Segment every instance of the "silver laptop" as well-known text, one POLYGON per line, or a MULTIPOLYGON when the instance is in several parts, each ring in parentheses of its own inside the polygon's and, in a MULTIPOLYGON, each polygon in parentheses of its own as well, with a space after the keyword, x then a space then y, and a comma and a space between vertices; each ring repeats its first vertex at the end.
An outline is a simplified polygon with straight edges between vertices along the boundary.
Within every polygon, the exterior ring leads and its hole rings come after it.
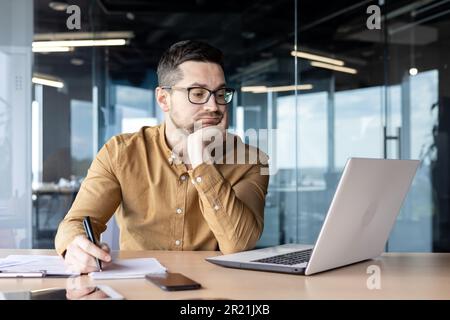
POLYGON ((354 158, 350 158, 347 162, 321 230, 315 245, 289 244, 208 258, 205 259, 212 263, 227 267, 280 272, 309 275, 369 259, 379 256, 383 251, 391 230, 414 177, 420 161, 416 160, 397 160, 354 158))

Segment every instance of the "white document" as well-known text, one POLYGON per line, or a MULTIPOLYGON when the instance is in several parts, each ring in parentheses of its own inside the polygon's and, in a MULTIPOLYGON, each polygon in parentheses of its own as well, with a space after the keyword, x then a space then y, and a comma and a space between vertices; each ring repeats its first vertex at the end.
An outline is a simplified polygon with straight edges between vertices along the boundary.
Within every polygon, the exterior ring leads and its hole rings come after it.
POLYGON ((28 273, 29 272, 45 272, 45 275, 54 276, 59 275, 64 276, 79 275, 79 273, 73 273, 66 269, 63 258, 59 256, 37 255, 10 255, 5 258, 0 260, 0 271, 3 272, 28 273))
POLYGON ((154 258, 138 258, 136 259, 126 259, 114 260, 111 265, 106 266, 104 270, 100 272, 93 272, 88 275, 93 279, 99 280, 108 279, 115 279, 138 278, 144 278, 146 274, 155 273, 157 274, 166 272, 166 268, 160 264, 158 260, 154 258))

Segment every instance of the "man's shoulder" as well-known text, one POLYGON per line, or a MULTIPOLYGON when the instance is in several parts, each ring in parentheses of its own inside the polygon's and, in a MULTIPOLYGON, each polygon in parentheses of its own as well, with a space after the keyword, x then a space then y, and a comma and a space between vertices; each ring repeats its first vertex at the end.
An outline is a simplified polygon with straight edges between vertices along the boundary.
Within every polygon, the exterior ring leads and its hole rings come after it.
POLYGON ((155 126, 146 126, 142 127, 139 131, 131 133, 124 133, 114 136, 105 144, 111 147, 117 147, 121 148, 126 147, 124 148, 131 147, 141 145, 155 139, 159 132, 160 124, 155 126))

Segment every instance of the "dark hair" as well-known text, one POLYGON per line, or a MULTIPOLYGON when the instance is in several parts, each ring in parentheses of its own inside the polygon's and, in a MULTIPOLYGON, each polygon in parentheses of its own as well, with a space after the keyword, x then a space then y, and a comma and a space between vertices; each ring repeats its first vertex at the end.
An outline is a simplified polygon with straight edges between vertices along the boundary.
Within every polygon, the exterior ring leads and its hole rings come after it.
POLYGON ((158 81, 160 86, 170 86, 181 80, 183 76, 181 70, 177 67, 184 62, 189 61, 211 62, 219 65, 223 68, 223 53, 218 49, 206 43, 200 41, 186 40, 185 41, 181 41, 174 44, 167 50, 163 54, 159 62, 157 69, 158 81))

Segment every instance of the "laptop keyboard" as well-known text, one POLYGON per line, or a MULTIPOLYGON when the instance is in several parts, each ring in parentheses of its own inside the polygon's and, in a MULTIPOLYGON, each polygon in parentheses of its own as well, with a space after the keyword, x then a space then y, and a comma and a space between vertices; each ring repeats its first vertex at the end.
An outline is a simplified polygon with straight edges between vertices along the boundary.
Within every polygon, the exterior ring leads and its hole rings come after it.
POLYGON ((266 263, 276 264, 289 265, 301 264, 300 263, 308 262, 310 258, 312 251, 312 249, 308 249, 310 250, 305 250, 293 252, 261 259, 251 261, 253 262, 266 263))

